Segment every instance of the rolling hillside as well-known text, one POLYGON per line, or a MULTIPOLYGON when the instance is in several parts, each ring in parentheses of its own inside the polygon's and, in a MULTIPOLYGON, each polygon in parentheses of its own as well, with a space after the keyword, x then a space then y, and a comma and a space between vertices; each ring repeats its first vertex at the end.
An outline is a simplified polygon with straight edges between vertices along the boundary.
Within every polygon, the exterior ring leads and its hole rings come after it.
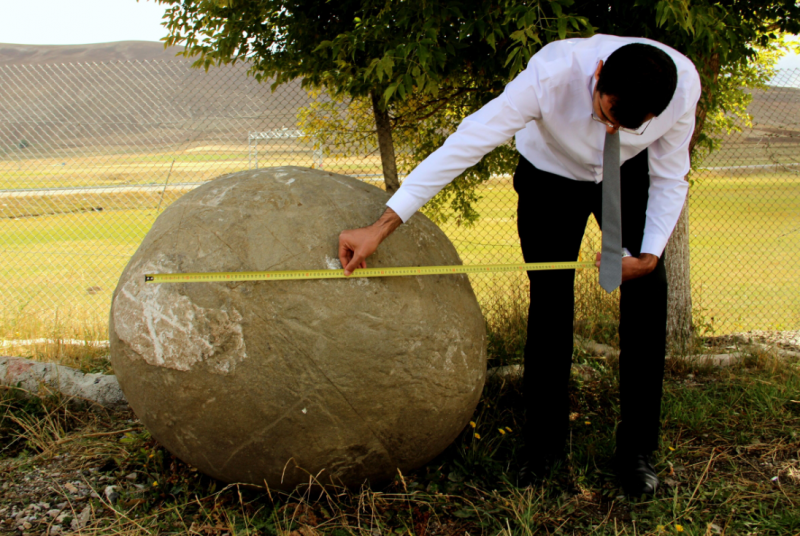
POLYGON ((271 93, 268 83, 260 84, 247 74, 245 65, 214 67, 207 72, 190 68, 191 61, 174 55, 180 49, 165 50, 160 43, 124 42, 108 44, 73 46, 42 46, 0 45, 0 147, 9 150, 26 146, 21 155, 41 157, 49 152, 79 149, 89 151, 115 148, 137 151, 157 151, 180 144, 247 143, 248 132, 295 126, 297 109, 311 101, 298 82, 284 85, 271 93))

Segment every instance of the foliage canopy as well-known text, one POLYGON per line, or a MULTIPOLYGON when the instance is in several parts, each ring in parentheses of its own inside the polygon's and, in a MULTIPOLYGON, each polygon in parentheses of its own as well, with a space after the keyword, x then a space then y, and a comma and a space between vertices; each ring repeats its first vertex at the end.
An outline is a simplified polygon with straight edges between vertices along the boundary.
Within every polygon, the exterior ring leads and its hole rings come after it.
MULTIPOLYGON (((165 16, 166 45, 185 45, 185 55, 198 56, 195 65, 204 67, 238 61, 249 61, 251 75, 261 80, 272 80, 275 86, 300 77, 305 88, 323 89, 334 99, 303 111, 301 120, 320 146, 348 145, 355 151, 373 151, 375 126, 369 112, 387 114, 389 120, 377 126, 388 130, 404 149, 398 164, 407 172, 439 146, 461 120, 501 92, 505 84, 524 68, 531 55, 548 42, 562 38, 589 36, 596 32, 652 38, 678 49, 695 62, 703 80, 704 88, 694 143, 710 148, 714 140, 702 134, 706 116, 725 118, 724 112, 741 108, 747 101, 738 90, 738 83, 764 80, 764 71, 757 68, 758 50, 773 47, 783 33, 800 33, 800 9, 794 0, 615 0, 492 0, 484 3, 453 0, 343 0, 323 2, 302 0, 157 0, 170 6, 165 16)), ((509 173, 517 162, 512 143, 497 149, 445 188, 426 208, 428 214, 441 221, 450 210, 465 224, 476 220, 474 187, 496 173, 509 173)), ((394 159, 381 142, 381 157, 394 159)))

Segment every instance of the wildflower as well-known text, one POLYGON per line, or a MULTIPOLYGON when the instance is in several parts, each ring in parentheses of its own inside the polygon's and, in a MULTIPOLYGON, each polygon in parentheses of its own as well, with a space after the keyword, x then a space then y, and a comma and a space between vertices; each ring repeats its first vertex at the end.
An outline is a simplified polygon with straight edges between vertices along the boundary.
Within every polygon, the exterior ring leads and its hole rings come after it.
POLYGON ((670 451, 675 451, 676 449, 674 447, 670 446, 668 447, 670 451))
POLYGON ((159 486, 158 485, 158 482, 156 481, 154 481, 152 485, 155 487, 159 486))
POLYGON ((470 421, 470 426, 474 429, 476 427, 476 423, 474 421, 470 421))
POLYGON ((675 526, 675 530, 678 532, 683 532, 684 530, 682 526, 683 525, 677 524, 675 526))
POLYGON ((504 429, 501 428, 499 429, 498 430, 501 435, 505 435, 506 433, 504 429))
POLYGON ((510 433, 514 431, 509 427, 505 427, 505 429, 510 433))
POLYGON ((589 420, 585 421, 586 426, 587 425, 591 425, 591 421, 587 421, 589 420))
POLYGON ((659 532, 663 532, 665 529, 664 525, 658 525, 656 528, 657 531, 659 532))
POLYGON ((475 433, 474 436, 476 439, 480 439, 481 437, 479 433, 475 433))

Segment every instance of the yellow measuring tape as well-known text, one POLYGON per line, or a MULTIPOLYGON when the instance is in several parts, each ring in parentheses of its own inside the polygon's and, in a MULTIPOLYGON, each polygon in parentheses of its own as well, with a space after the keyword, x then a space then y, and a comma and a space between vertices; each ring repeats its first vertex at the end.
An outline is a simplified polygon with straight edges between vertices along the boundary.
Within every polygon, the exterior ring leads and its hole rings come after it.
POLYGON ((553 262, 546 263, 495 264, 405 267, 395 267, 356 269, 351 276, 345 276, 343 269, 331 270, 258 271, 157 274, 145 274, 145 283, 179 283, 290 280, 333 279, 431 275, 492 273, 552 270, 580 269, 594 267, 595 262, 553 262))

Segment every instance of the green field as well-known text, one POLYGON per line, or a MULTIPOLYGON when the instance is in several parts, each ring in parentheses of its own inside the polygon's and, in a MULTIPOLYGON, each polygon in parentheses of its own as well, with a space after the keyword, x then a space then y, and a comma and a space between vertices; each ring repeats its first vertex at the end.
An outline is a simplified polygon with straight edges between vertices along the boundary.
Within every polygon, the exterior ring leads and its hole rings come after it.
POLYGON ((709 175, 698 181, 692 190, 690 206, 690 221, 692 276, 695 299, 725 332, 755 329, 800 329, 800 197, 800 175, 788 173, 768 175, 745 175, 735 178, 709 175))
MULTIPOLYGON (((118 192, 110 190, 68 195, 0 198, 0 266, 3 328, 0 337, 16 339, 21 328, 29 338, 48 331, 58 309, 60 324, 76 335, 84 334, 86 322, 91 323, 93 336, 102 337, 111 294, 121 271, 160 211, 182 194, 182 190, 118 192), (23 329, 22 324, 39 328, 23 329)), ((692 189, 690 211, 693 283, 698 314, 719 333, 752 329, 796 329, 800 324, 800 219, 800 178, 797 174, 749 175, 734 178, 706 173, 692 189)), ((478 209, 482 219, 470 229, 447 223, 442 228, 452 239, 466 264, 518 262, 521 258, 516 230, 516 196, 508 179, 497 179, 483 185, 478 209)), ((488 311, 497 300, 516 299, 525 277, 514 275, 473 276, 473 283, 480 301, 488 311)), ((591 219, 582 256, 590 259, 598 241, 597 226, 591 219)), ((215 167, 203 168, 214 177, 228 171, 218 160, 215 167)), ((154 164, 170 166, 169 159, 154 159, 154 164)), ((593 273, 583 275, 583 282, 591 284, 593 273)))
MULTIPOLYGON (((73 155, 57 156, 42 158, 0 159, 0 190, 55 188, 112 187, 131 185, 149 185, 200 182, 212 179, 222 174, 245 170, 256 165, 256 157, 248 157, 248 146, 221 145, 217 146, 204 146, 193 149, 180 149, 173 153, 146 153, 121 151, 115 154, 101 153, 77 158, 73 155)), ((259 167, 296 165, 313 167, 317 164, 311 148, 277 144, 266 146, 262 143, 259 147, 257 162, 259 167)), ((379 156, 339 158, 334 154, 323 157, 323 167, 339 173, 352 174, 369 174, 381 169, 379 156)))

